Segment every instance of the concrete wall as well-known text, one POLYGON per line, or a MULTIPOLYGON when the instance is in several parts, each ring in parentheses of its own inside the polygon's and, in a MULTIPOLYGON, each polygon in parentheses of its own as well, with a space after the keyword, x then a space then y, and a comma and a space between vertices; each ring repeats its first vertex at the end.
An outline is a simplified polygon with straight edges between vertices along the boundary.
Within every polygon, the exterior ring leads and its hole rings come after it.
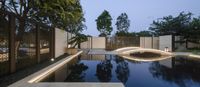
POLYGON ((159 49, 159 37, 153 37, 153 49, 159 49))
POLYGON ((72 34, 63 30, 56 28, 55 31, 55 56, 56 58, 62 55, 66 52, 66 49, 68 45, 69 40, 74 36, 76 36, 72 34))
POLYGON ((105 49, 106 47, 106 41, 105 37, 92 37, 92 48, 95 49, 105 49))
POLYGON ((55 31, 55 57, 57 57, 65 53, 65 49, 67 46, 67 32, 66 32, 63 30, 56 28, 55 31))
POLYGON ((166 35, 164 36, 159 36, 159 49, 164 51, 165 48, 168 47, 169 51, 172 51, 172 35, 166 35))
POLYGON ((200 44, 199 44, 188 42, 188 48, 200 48, 200 44))
POLYGON ((105 49, 106 47, 106 41, 105 37, 88 37, 88 41, 81 43, 81 49, 105 49))
POLYGON ((145 48, 149 48, 158 49, 159 47, 159 38, 157 37, 140 37, 140 47, 145 48))
POLYGON ((88 37, 88 41, 86 41, 82 43, 81 44, 81 49, 91 49, 91 37, 88 37))

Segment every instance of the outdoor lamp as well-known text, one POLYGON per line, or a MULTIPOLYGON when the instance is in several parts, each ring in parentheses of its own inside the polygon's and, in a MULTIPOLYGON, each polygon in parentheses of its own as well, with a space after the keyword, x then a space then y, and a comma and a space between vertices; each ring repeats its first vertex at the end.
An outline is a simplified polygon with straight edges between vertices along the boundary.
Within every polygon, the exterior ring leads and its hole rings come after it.
POLYGON ((164 51, 167 52, 169 52, 169 48, 167 47, 165 47, 164 51))
POLYGON ((68 44, 68 48, 71 48, 71 44, 68 44))
POLYGON ((51 58, 52 63, 54 60, 55 62, 54 58, 51 58))

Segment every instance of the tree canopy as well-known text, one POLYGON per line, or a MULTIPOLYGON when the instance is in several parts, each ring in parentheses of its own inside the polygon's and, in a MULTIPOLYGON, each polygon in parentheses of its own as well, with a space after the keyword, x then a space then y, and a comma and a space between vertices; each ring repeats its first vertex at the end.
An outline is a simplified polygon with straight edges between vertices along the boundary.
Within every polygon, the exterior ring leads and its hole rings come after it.
POLYGON ((105 37, 111 34, 112 30, 113 30, 112 25, 112 18, 109 13, 108 11, 104 10, 102 14, 96 19, 97 29, 100 33, 99 37, 100 36, 105 36, 105 37))
POLYGON ((184 35, 184 31, 187 30, 190 20, 191 22, 191 18, 192 14, 191 13, 187 13, 181 12, 178 16, 174 17, 170 15, 159 19, 155 21, 152 22, 154 23, 152 23, 150 28, 149 29, 155 33, 153 34, 160 35, 184 35))
POLYGON ((150 31, 143 30, 145 31, 141 31, 136 33, 138 37, 139 36, 146 37, 151 37, 152 36, 152 32, 150 31))
POLYGON ((82 8, 80 4, 80 0, 42 0, 2 0, 1 2, 3 3, 1 9, 2 11, 2 9, 9 12, 14 13, 19 21, 19 25, 22 30, 23 30, 23 26, 25 26, 22 21, 28 20, 29 19, 34 20, 41 23, 45 23, 50 26, 52 27, 56 27, 60 28, 65 29, 72 23, 78 23, 83 16, 82 8))
MULTIPOLYGON (((80 33, 85 27, 84 23, 85 19, 84 20, 82 8, 80 2, 80 0, 0 0, 0 12, 7 13, 11 13, 15 16, 16 20, 16 32, 15 47, 16 53, 15 53, 17 56, 17 50, 19 49, 20 45, 25 33, 27 32, 27 29, 34 29, 36 28, 32 26, 37 26, 37 24, 44 25, 52 28, 44 28, 47 29, 51 29, 56 27, 67 31, 71 31, 73 33, 80 33), (32 28, 27 28, 30 27, 32 28)), ((6 19, 6 14, 4 15, 5 14, 1 15, 1 19, 6 19)), ((3 23, 8 23, 6 22, 0 22, 3 23)))
POLYGON ((192 13, 187 13, 181 12, 178 16, 174 17, 170 15, 171 16, 168 16, 161 18, 156 21, 152 21, 154 22, 152 23, 150 28, 149 28, 154 34, 158 36, 163 35, 170 35, 183 36, 186 41, 194 42, 196 43, 200 43, 200 34, 199 36, 200 30, 200 17, 197 18, 193 17, 192 18, 192 13))
POLYGON ((117 28, 117 33, 127 33, 129 29, 130 25, 130 20, 128 19, 128 15, 125 13, 123 13, 119 16, 118 16, 116 24, 115 24, 117 28))

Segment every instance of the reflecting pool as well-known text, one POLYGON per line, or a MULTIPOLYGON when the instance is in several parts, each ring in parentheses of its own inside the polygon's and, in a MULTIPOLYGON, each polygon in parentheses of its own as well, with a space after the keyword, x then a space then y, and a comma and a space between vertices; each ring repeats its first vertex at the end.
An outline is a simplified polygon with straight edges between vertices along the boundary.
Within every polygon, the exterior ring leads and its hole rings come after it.
POLYGON ((151 61, 145 62, 131 60, 127 60, 118 56, 114 55, 83 55, 76 59, 76 60, 72 66, 66 66, 69 68, 63 68, 46 79, 45 78, 44 82, 95 82, 121 82, 123 83, 125 87, 200 87, 200 59, 197 59, 185 57, 174 57, 162 60, 150 62, 151 61), (67 70, 65 71, 62 70, 67 70))

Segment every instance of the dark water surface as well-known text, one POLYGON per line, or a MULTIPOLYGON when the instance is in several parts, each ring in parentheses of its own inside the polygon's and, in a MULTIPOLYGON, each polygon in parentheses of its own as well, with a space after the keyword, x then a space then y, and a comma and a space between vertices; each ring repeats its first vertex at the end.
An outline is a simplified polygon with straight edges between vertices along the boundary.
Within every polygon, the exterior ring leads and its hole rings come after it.
POLYGON ((125 86, 126 87, 200 87, 200 59, 196 59, 183 57, 179 57, 153 62, 142 62, 126 60, 117 56, 113 55, 84 55, 86 56, 82 56, 76 60, 72 62, 76 64, 72 66, 67 66, 57 71, 52 75, 43 81, 52 82, 122 82, 125 86), (71 70, 66 70, 67 68, 71 70))

